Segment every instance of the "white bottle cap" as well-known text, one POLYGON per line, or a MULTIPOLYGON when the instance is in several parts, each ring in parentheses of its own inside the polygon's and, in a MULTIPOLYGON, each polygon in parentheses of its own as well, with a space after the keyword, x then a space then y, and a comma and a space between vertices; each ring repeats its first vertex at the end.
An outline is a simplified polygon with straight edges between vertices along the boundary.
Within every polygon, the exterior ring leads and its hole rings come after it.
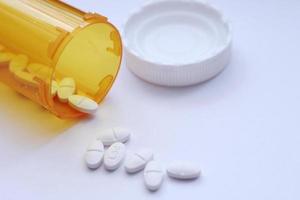
POLYGON ((208 4, 198 0, 151 0, 131 15, 126 23, 123 35, 125 50, 126 63, 128 68, 135 74, 143 80, 156 84, 166 86, 184 86, 196 84, 210 79, 220 73, 229 62, 231 41, 231 30, 230 26, 221 13, 215 8, 208 4))

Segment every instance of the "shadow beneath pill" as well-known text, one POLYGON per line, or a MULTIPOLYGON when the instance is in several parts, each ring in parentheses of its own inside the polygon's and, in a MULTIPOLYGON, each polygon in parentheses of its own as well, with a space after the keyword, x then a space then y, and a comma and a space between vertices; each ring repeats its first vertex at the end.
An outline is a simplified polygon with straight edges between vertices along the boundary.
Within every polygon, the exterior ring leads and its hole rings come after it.
POLYGON ((128 173, 124 168, 124 173, 125 173, 127 177, 134 177, 143 175, 143 171, 139 171, 134 173, 128 173))
POLYGON ((146 185, 145 187, 145 191, 149 194, 158 196, 162 194, 163 189, 164 190, 163 186, 164 188, 164 182, 161 187, 157 190, 151 190, 147 189, 146 185))
MULTIPOLYGON (((99 171, 99 168, 91 169, 93 168, 88 168, 85 163, 84 164, 84 168, 87 173, 95 173, 99 171)), ((86 161, 82 161, 84 162, 86 161)), ((101 167, 101 166, 100 165, 100 167, 101 167)))
POLYGON ((167 177, 168 181, 175 183, 182 184, 196 183, 197 181, 197 183, 200 182, 198 183, 202 182, 203 177, 202 179, 202 177, 191 179, 184 179, 184 180, 172 178, 168 176, 167 175, 168 179, 167 177))
POLYGON ((104 174, 112 174, 118 171, 119 170, 121 170, 119 168, 114 170, 110 170, 106 169, 103 165, 102 169, 103 168, 102 170, 104 174))

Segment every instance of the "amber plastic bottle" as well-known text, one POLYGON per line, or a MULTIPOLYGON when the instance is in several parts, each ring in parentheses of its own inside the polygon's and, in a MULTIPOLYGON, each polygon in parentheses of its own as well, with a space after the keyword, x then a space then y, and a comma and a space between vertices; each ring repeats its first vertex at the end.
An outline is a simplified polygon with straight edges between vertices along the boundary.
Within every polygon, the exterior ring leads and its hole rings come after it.
POLYGON ((82 116, 84 114, 72 108, 66 103, 60 102, 57 97, 51 95, 51 88, 52 80, 59 81, 66 77, 72 77, 76 83, 76 93, 86 96, 100 103, 109 91, 118 73, 122 57, 122 44, 119 32, 105 17, 94 13, 86 13, 60 1, 52 0, 0 0, 0 81, 34 101, 38 103, 61 118, 73 118, 82 116), (19 55, 23 55, 29 57, 28 65, 40 66, 34 72, 30 72, 25 69, 23 74, 33 77, 33 84, 29 84, 28 80, 18 77, 8 69, 12 58, 19 55))

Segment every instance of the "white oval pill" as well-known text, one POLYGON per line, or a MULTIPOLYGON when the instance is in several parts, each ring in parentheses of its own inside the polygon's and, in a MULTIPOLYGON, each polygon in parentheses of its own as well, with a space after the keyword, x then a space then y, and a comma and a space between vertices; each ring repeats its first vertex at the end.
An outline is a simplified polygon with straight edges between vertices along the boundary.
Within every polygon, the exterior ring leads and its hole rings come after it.
POLYGON ((23 71, 27 66, 29 62, 29 58, 26 55, 20 54, 12 58, 9 64, 9 68, 10 72, 14 73, 19 71, 23 71))
POLYGON ((125 170, 129 173, 135 173, 144 169, 147 163, 153 159, 153 152, 149 149, 142 149, 134 153, 128 155, 125 161, 125 170))
POLYGON ((115 128, 107 129, 102 131, 98 137, 103 143, 105 146, 109 146, 113 144, 113 143, 120 142, 124 143, 128 141, 130 139, 130 135, 131 135, 130 131, 124 128, 121 128, 117 127, 115 128))
POLYGON ((74 79, 69 77, 67 78, 62 79, 62 80, 59 84, 59 88, 57 92, 58 97, 61 102, 68 102, 68 98, 74 94, 76 89, 76 84, 74 79))
POLYGON ((26 68, 28 72, 35 74, 42 68, 47 67, 43 65, 38 63, 30 63, 26 68))
POLYGON ((114 170, 118 168, 121 164, 125 156, 126 150, 125 146, 123 143, 117 142, 110 146, 106 151, 104 155, 104 165, 107 170, 114 170))
POLYGON ((198 167, 193 164, 189 162, 183 161, 176 161, 169 165, 167 169, 168 176, 172 178, 184 180, 191 179, 195 179, 199 177, 201 173, 201 171, 198 167))
POLYGON ((51 74, 51 70, 50 67, 47 66, 39 63, 31 63, 26 67, 27 71, 33 74, 39 78, 42 79, 48 78, 51 74))
POLYGON ((102 162, 104 153, 104 148, 103 143, 99 140, 94 140, 89 146, 86 152, 85 156, 85 160, 87 167, 91 169, 95 169, 99 168, 102 162))
POLYGON ((152 191, 158 190, 161 186, 164 178, 164 171, 160 164, 156 161, 150 161, 146 166, 144 172, 144 181, 147 188, 152 191))
POLYGON ((88 113, 90 114, 95 112, 98 108, 98 104, 96 102, 89 98, 84 96, 77 95, 73 95, 68 98, 69 104, 70 106, 79 111, 84 113, 88 113))

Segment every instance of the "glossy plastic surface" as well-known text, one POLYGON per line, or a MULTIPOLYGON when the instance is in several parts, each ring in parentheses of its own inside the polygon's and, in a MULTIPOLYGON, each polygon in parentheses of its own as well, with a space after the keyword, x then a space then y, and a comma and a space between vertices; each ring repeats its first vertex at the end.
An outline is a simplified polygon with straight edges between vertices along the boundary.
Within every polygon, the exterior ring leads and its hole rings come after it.
POLYGON ((122 55, 122 45, 120 36, 118 30, 101 15, 92 13, 85 13, 62 2, 51 0, 0 0, 0 42, 2 49, 0 48, 0 81, 6 84, 27 97, 40 104, 61 118, 78 117, 84 114, 68 106, 68 104, 59 102, 57 97, 52 97, 50 91, 52 79, 58 81, 66 77, 72 77, 76 82, 76 93, 86 96, 97 102, 101 102, 108 92, 112 85, 118 72, 122 55), (9 69, 10 60, 15 56, 20 54, 29 57, 29 62, 24 71, 28 77, 33 76, 34 84, 26 84, 26 81, 18 79, 9 69), (8 55, 12 58, 1 59, 8 55))

